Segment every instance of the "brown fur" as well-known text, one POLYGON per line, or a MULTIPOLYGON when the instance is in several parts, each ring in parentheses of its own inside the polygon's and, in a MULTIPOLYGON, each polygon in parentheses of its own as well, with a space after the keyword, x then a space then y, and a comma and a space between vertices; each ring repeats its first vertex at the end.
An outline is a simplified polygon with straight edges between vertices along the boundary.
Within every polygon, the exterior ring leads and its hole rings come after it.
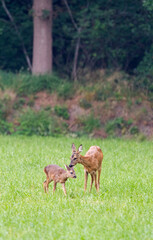
POLYGON ((93 182, 95 181, 95 185, 97 192, 99 191, 100 183, 100 177, 102 165, 103 155, 102 150, 97 146, 91 146, 90 148, 85 155, 86 156, 82 156, 80 153, 82 150, 82 146, 81 144, 77 151, 74 144, 72 144, 72 151, 71 162, 69 166, 70 168, 78 163, 82 164, 84 166, 85 180, 84 187, 84 191, 86 191, 87 186, 88 172, 91 176, 91 181, 90 190, 91 192, 93 182), (98 172, 98 183, 97 180, 97 170, 98 172))
POLYGON ((49 165, 44 168, 45 175, 46 173, 46 179, 43 184, 44 188, 44 191, 47 192, 48 192, 49 184, 50 182, 54 181, 53 193, 54 193, 56 189, 56 185, 59 181, 62 185, 62 186, 65 196, 66 194, 65 182, 66 182, 68 178, 76 178, 75 172, 73 168, 74 167, 70 167, 66 166, 67 170, 67 171, 60 167, 56 165, 49 165))

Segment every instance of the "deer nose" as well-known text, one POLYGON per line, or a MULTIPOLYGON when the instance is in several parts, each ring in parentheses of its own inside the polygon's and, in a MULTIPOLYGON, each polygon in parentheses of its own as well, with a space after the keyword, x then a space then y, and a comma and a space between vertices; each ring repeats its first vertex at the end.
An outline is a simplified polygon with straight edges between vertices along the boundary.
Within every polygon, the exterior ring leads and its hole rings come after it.
POLYGON ((72 163, 71 165, 70 163, 69 167, 73 167, 72 163))

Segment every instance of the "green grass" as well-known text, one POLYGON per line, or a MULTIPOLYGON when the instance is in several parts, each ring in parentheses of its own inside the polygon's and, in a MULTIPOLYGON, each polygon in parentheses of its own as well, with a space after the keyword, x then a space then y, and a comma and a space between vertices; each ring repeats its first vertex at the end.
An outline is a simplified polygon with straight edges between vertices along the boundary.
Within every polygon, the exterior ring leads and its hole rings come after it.
POLYGON ((138 239, 148 240, 153 239, 153 153, 153 142, 150 141, 138 142, 134 140, 95 140, 83 138, 79 139, 66 138, 38 137, 4 136, 0 136, 0 235, 0 239, 26 239, 63 240, 61 239, 74 240, 78 240, 125 239, 131 240, 138 239), (71 148, 72 141, 78 146, 83 143, 83 155, 91 145, 98 145, 102 148, 104 155, 101 178, 101 186, 99 194, 97 194, 94 187, 89 194, 89 177, 88 184, 88 190, 85 195, 83 191, 84 177, 83 166, 78 164, 75 168, 77 179, 69 179, 66 183, 67 195, 65 198, 61 185, 57 184, 57 189, 54 195, 52 193, 53 184, 50 184, 49 194, 45 194, 43 190, 43 183, 45 176, 43 169, 47 164, 57 164, 62 167, 70 162, 71 148))
MULTIPOLYGON (((61 91, 61 86, 65 86, 66 85, 70 87, 71 85, 70 83, 65 80, 64 80, 59 77, 54 73, 52 75, 48 75, 32 76, 31 74, 27 73, 20 73, 16 74, 9 72, 9 73, 0 70, 0 89, 4 90, 6 89, 10 89, 14 90, 17 94, 19 96, 25 96, 45 90, 50 92, 57 91, 61 91)), ((65 94, 67 94, 69 90, 66 89, 64 93, 62 92, 60 92, 62 97, 65 97, 65 94)))

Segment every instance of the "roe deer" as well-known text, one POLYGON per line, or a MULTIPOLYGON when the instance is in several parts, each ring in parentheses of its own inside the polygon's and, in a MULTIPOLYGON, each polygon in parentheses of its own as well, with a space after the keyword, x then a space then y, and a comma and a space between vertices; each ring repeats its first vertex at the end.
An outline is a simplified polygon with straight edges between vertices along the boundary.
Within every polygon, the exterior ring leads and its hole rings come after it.
POLYGON ((79 147, 77 151, 76 148, 74 144, 72 144, 72 150, 71 161, 69 167, 73 167, 74 166, 78 163, 82 164, 84 167, 85 180, 84 185, 84 191, 86 191, 87 185, 88 173, 90 173, 91 177, 91 181, 90 190, 91 192, 93 182, 95 181, 95 185, 97 192, 99 191, 100 183, 100 178, 102 163, 103 158, 103 154, 99 146, 91 146, 90 148, 85 155, 85 156, 80 155, 80 153, 82 150, 82 143, 79 147), (97 177, 96 173, 98 170, 98 184, 97 181, 97 177))
POLYGON ((65 196, 66 194, 65 182, 66 182, 68 178, 76 178, 75 172, 73 168, 74 167, 68 167, 66 164, 65 166, 67 170, 67 171, 60 167, 56 165, 49 165, 44 168, 44 171, 46 175, 46 179, 43 184, 45 193, 46 192, 48 192, 49 183, 53 181, 54 181, 53 192, 54 194, 56 187, 56 185, 59 181, 62 185, 62 186, 65 196))

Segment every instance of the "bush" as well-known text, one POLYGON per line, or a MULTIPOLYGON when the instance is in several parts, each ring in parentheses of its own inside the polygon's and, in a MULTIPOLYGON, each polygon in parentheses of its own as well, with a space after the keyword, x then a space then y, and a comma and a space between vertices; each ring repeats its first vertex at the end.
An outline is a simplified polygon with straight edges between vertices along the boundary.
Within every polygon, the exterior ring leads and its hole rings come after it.
POLYGON ((143 59, 140 63, 135 71, 137 77, 134 82, 134 85, 137 87, 141 87, 148 90, 149 92, 153 92, 153 44, 150 50, 151 51, 147 51, 143 59))
POLYGON ((95 96, 95 100, 100 101, 105 101, 107 98, 112 97, 112 96, 114 92, 113 86, 109 83, 105 83, 104 85, 96 90, 95 96))
POLYGON ((7 117, 10 111, 11 107, 11 98, 10 100, 9 96, 4 97, 6 98, 0 99, 0 119, 1 119, 5 120, 7 117))
POLYGON ((6 108, 1 99, 0 101, 0 119, 3 119, 3 121, 6 117, 6 108))
POLYGON ((13 125, 12 123, 7 123, 9 122, 0 119, 0 134, 10 134, 14 132, 13 125))
POLYGON ((57 88, 63 84, 64 80, 59 78, 56 74, 44 75, 37 76, 33 76, 28 73, 20 73, 18 74, 8 73, 1 71, 0 72, 0 88, 4 89, 9 88, 13 89, 18 95, 19 96, 26 96, 31 94, 36 93, 40 91, 47 90, 51 92, 57 90, 57 88))
POLYGON ((117 118, 108 122, 105 127, 105 129, 107 133, 107 134, 112 135, 114 135, 116 130, 121 130, 122 134, 126 132, 129 128, 132 123, 132 120, 125 121, 122 117, 118 118, 117 118))
POLYGON ((49 114, 50 113, 43 110, 36 112, 30 109, 28 109, 21 114, 18 120, 19 124, 21 124, 17 127, 16 131, 18 134, 29 135, 34 135, 32 134, 44 136, 50 135, 53 135, 56 131, 55 123, 53 119, 49 114))
POLYGON ((74 91, 72 83, 66 82, 61 82, 63 83, 59 85, 57 89, 58 96, 61 97, 66 100, 67 99, 69 99, 73 97, 74 93, 74 91))
POLYGON ((24 98, 18 98, 14 103, 13 107, 14 109, 18 109, 22 107, 25 103, 26 102, 24 98))
POLYGON ((139 128, 136 126, 132 126, 130 129, 130 133, 133 135, 135 135, 139 133, 139 128))
POLYGON ((86 109, 91 108, 92 105, 91 104, 89 101, 85 99, 81 99, 79 104, 82 108, 86 109))
POLYGON ((81 120, 81 122, 83 125, 83 129, 86 133, 90 133, 95 129, 101 128, 100 127, 100 120, 95 118, 93 114, 90 115, 86 118, 81 120))
POLYGON ((0 71, 0 88, 3 90, 7 88, 12 88, 13 85, 14 87, 14 83, 15 83, 17 79, 17 75, 10 72, 8 73, 4 71, 0 71))
POLYGON ((18 95, 21 96, 22 96, 34 93, 45 90, 48 90, 52 92, 52 91, 56 90, 58 85, 59 85, 62 80, 60 78, 53 74, 52 75, 48 75, 32 76, 28 74, 23 74, 18 76, 18 81, 16 81, 16 85, 17 84, 15 87, 18 95))
POLYGON ((64 119, 68 120, 69 119, 69 115, 68 110, 66 106, 62 106, 56 105, 54 108, 54 110, 56 114, 64 119))

